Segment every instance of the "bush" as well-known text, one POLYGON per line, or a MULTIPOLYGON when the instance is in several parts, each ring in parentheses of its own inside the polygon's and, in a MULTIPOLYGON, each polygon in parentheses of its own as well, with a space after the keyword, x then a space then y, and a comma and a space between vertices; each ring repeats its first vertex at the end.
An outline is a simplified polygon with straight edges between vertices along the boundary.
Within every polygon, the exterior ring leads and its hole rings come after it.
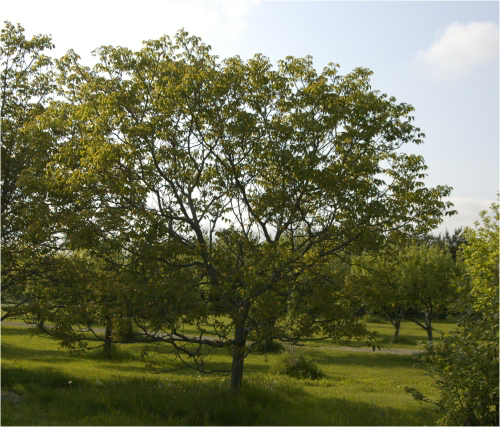
POLYGON ((278 374, 285 375, 299 379, 310 379, 314 380, 323 378, 325 375, 317 365, 312 361, 310 357, 298 352, 286 352, 281 358, 277 364, 273 367, 272 372, 278 374))
POLYGON ((395 340, 393 336, 386 336, 382 337, 378 343, 383 344, 395 344, 412 345, 417 345, 421 343, 422 339, 418 337, 408 336, 404 336, 400 335, 398 338, 397 343, 395 340))
POLYGON ((370 313, 369 314, 365 314, 363 317, 363 321, 367 323, 377 323, 384 324, 389 323, 388 320, 376 314, 370 313))
POLYGON ((253 346, 251 351, 255 354, 274 353, 282 353, 286 350, 285 349, 284 345, 280 342, 276 341, 272 341, 267 343, 265 342, 260 343, 253 346))
POLYGON ((467 229, 464 234, 470 244, 463 247, 463 260, 466 274, 461 282, 460 298, 452 309, 460 312, 457 331, 445 335, 441 343, 428 349, 428 354, 420 358, 421 363, 435 380, 435 385, 441 394, 439 400, 433 401, 414 388, 405 388, 416 400, 434 403, 443 417, 437 421, 442 425, 499 425, 499 262, 499 205, 495 203, 492 207, 494 218, 486 217, 486 211, 481 212, 482 227, 476 222, 477 230, 467 229))

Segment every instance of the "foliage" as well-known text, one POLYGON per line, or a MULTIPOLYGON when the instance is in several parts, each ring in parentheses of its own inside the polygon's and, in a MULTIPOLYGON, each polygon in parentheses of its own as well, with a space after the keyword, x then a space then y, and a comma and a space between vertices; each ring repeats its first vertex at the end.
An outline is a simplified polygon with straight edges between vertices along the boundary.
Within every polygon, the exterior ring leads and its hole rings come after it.
POLYGON ((412 244, 404 249, 400 256, 401 266, 401 281, 409 309, 419 313, 424 316, 422 323, 408 311, 404 314, 407 319, 413 321, 427 331, 429 342, 432 342, 432 321, 434 316, 444 313, 456 297, 456 290, 455 281, 462 275, 462 266, 460 262, 455 263, 451 255, 446 249, 442 250, 437 245, 429 246, 412 244))
POLYGON ((454 230, 453 234, 450 234, 447 229, 443 235, 441 233, 437 236, 430 234, 426 235, 422 240, 424 242, 429 245, 438 245, 442 249, 447 249, 451 254, 454 261, 457 259, 457 254, 462 246, 467 244, 467 240, 464 233, 464 229, 460 227, 454 230))
POLYGON ((363 321, 367 322, 368 323, 378 323, 382 324, 383 323, 387 323, 387 320, 378 315, 371 313, 369 313, 363 316, 363 321))
POLYGON ((264 342, 260 343, 253 347, 251 347, 251 352, 261 354, 266 353, 277 353, 281 354, 285 351, 285 347, 282 343, 272 340, 274 341, 268 342, 264 342))
POLYGON ((70 279, 58 282, 57 286, 42 286, 34 287, 37 292, 37 304, 31 303, 27 305, 28 312, 23 316, 28 322, 37 323, 36 319, 31 318, 30 314, 34 313, 50 323, 49 327, 39 326, 46 333, 59 338, 62 346, 77 351, 86 348, 102 348, 103 355, 112 356, 112 344, 133 339, 133 333, 131 319, 123 315, 124 309, 118 310, 117 306, 128 303, 123 296, 124 286, 119 280, 117 273, 109 263, 92 256, 87 251, 75 251, 61 252, 55 256, 59 266, 70 279), (98 330, 104 326, 107 333, 102 337, 98 330), (74 345, 85 339, 85 345, 74 345))
POLYGON ((55 259, 59 246, 56 224, 50 220, 52 216, 42 184, 45 167, 54 149, 52 140, 46 131, 36 126, 55 91, 53 61, 43 53, 54 47, 49 36, 38 35, 26 40, 23 27, 6 21, 0 35, 0 129, 1 151, 1 224, 2 272, 1 292, 3 305, 2 320, 24 311, 27 303, 36 304, 38 296, 33 287, 42 284, 46 286, 56 281, 65 280, 55 259))
POLYGON ((86 346, 84 331, 72 328, 73 322, 82 322, 91 313, 111 313, 115 319, 131 319, 142 334, 137 340, 170 343, 181 360, 204 372, 204 359, 211 352, 224 346, 232 355, 231 386, 236 392, 241 385, 247 340, 261 342, 274 338, 293 343, 303 339, 332 338, 336 340, 370 338, 342 291, 342 282, 328 279, 328 260, 349 250, 377 246, 388 232, 424 233, 435 227, 451 204, 442 201, 452 190, 446 186, 427 189, 422 182, 427 168, 422 157, 400 152, 404 144, 421 144, 424 136, 413 124, 413 107, 370 88, 370 71, 362 67, 340 77, 337 64, 329 64, 319 75, 313 67, 311 58, 285 57, 274 70, 268 58, 260 54, 245 62, 236 57, 220 61, 200 39, 180 30, 173 40, 168 37, 147 41, 138 53, 123 47, 104 46, 95 50, 100 62, 92 69, 81 64, 73 50, 57 61, 57 98, 37 121, 37 127, 57 148, 36 194, 50 193, 50 210, 55 226, 75 253, 85 252, 91 259, 82 262, 108 263, 104 280, 98 275, 89 280, 84 292, 70 294, 76 308, 64 300, 53 317, 54 331, 67 346, 86 346), (180 333, 184 324, 197 324, 196 338, 180 333), (230 323, 221 322, 222 315, 230 319, 230 323), (112 282, 108 270, 115 274, 112 282))
POLYGON ((441 249, 436 245, 418 245, 414 242, 403 245, 394 245, 377 254, 366 253, 352 259, 353 265, 349 274, 346 279, 346 285, 351 292, 356 295, 359 301, 371 310, 384 313, 395 328, 394 342, 398 340, 401 320, 405 318, 414 322, 427 331, 429 341, 432 341, 432 317, 445 312, 455 298, 456 293, 454 281, 461 273, 461 264, 454 262, 450 253, 445 249, 441 249), (423 316, 423 321, 411 314, 418 313, 423 316))
POLYGON ((440 399, 436 401, 427 398, 415 388, 408 388, 416 400, 431 401, 437 405, 442 415, 439 422, 446 425, 499 425, 499 265, 499 205, 495 203, 491 206, 493 217, 487 216, 487 210, 480 213, 482 223, 476 222, 476 229, 465 229, 465 235, 469 244, 463 248, 463 254, 466 274, 462 282, 461 297, 454 309, 462 311, 458 326, 458 331, 446 335, 438 346, 428 349, 430 354, 422 358, 422 362, 430 374, 436 381, 436 386, 440 392, 440 399))
MULTIPOLYGON (((345 279, 346 287, 351 294, 358 300, 358 304, 373 312, 378 312, 383 314, 395 328, 394 341, 398 343, 401 322, 403 318, 407 305, 406 299, 397 269, 399 264, 397 257, 393 256, 390 252, 375 254, 366 253, 353 258, 351 268, 345 279)), ((379 319, 371 319, 365 317, 365 321, 382 321, 379 319)))
POLYGON ((286 375, 294 378, 315 380, 323 378, 325 376, 321 369, 314 363, 310 357, 301 352, 293 351, 286 351, 278 362, 273 368, 273 372, 277 374, 286 375))

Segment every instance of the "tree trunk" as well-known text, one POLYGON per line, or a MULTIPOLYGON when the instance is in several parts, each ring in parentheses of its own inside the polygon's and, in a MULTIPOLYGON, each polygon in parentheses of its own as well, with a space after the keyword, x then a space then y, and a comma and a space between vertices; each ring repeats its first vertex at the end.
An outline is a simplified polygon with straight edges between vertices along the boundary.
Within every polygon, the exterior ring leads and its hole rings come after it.
MULTIPOLYGON (((272 336, 267 338, 266 338, 264 342, 265 350, 266 353, 272 350, 273 341, 274 341, 272 336)), ((270 329, 274 329, 276 322, 277 318, 275 317, 273 317, 267 322, 270 329)))
POLYGON ((467 411, 468 414, 466 419, 464 423, 464 426, 476 426, 480 425, 477 420, 473 410, 470 407, 467 411))
POLYGON ((112 354, 112 319, 108 317, 106 319, 106 324, 104 340, 104 353, 105 357, 110 358, 112 354))
POLYGON ((429 345, 433 346, 432 345, 433 338, 432 329, 432 313, 426 313, 425 316, 425 322, 426 330, 428 335, 428 339, 429 345))
POLYGON ((398 319, 393 322, 393 325, 395 328, 394 336, 393 341, 394 343, 398 343, 399 342, 400 326, 401 322, 401 318, 398 319))
POLYGON ((131 318, 127 318, 125 326, 121 332, 120 330, 121 340, 127 341, 128 340, 132 340, 134 335, 133 330, 133 325, 132 320, 131 318))
POLYGON ((236 344, 232 350, 232 366, 230 382, 230 390, 236 395, 240 390, 243 378, 243 373, 245 354, 245 348, 246 340, 245 331, 244 327, 237 326, 235 330, 235 338, 236 344))
POLYGON ((44 317, 41 312, 38 312, 37 315, 37 325, 39 329, 43 331, 44 325, 45 320, 44 317))
POLYGON ((433 338, 432 327, 430 326, 428 326, 427 331, 429 344, 432 344, 433 338))
POLYGON ((390 323, 394 326, 395 330, 393 337, 393 343, 399 343, 400 326, 403 315, 400 311, 395 313, 390 311, 384 311, 385 316, 386 316, 390 323))

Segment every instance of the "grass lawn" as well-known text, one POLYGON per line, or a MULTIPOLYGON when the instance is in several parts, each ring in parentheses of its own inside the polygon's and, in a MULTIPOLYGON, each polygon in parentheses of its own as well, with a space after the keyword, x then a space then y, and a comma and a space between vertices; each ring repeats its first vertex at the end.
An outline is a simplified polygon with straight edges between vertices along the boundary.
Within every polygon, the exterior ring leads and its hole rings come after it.
MULTIPOLYGON (((437 397, 430 378, 415 363, 411 356, 334 350, 328 345, 300 348, 316 362, 327 376, 320 380, 298 380, 270 373, 272 366, 278 362, 280 355, 251 355, 246 359, 244 384, 240 395, 232 396, 228 390, 227 377, 213 376, 199 376, 196 371, 185 370, 159 375, 151 374, 140 354, 144 346, 137 344, 119 347, 115 360, 100 360, 94 352, 79 356, 71 356, 50 338, 30 335, 29 329, 2 325, 2 400, 1 425, 8 425, 430 425, 438 418, 431 406, 418 404, 403 390, 404 386, 416 387, 430 397, 437 397)), ((211 362, 214 366, 231 363, 226 351, 220 351, 211 362)), ((409 326, 404 325, 401 332, 413 337, 409 326)), ((420 336, 415 329, 415 336, 425 339, 425 331, 420 336)), ((383 323, 369 326, 379 328, 383 323)))

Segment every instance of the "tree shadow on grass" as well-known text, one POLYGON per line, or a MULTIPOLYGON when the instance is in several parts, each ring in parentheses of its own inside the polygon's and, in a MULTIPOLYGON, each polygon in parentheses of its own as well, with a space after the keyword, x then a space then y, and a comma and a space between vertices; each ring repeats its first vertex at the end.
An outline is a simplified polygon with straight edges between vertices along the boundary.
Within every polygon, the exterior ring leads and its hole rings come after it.
POLYGON ((1 380, 2 388, 8 389, 20 384, 27 390, 35 386, 39 386, 55 388, 61 388, 68 387, 68 383, 72 378, 67 374, 51 367, 30 368, 14 366, 6 366, 2 365, 1 370, 1 380))
MULTIPOLYGON (((51 350, 21 347, 11 343, 2 342, 2 360, 7 361, 36 360, 38 362, 49 363, 53 365, 59 365, 77 361, 78 360, 84 360, 95 362, 95 371, 106 370, 121 372, 134 373, 145 375, 155 372, 147 364, 154 361, 159 362, 164 362, 165 368, 169 369, 180 365, 170 365, 165 361, 158 360, 158 358, 141 358, 139 352, 136 355, 129 350, 117 350, 117 356, 108 359, 100 356, 97 350, 91 350, 84 353, 71 355, 68 350, 63 349, 51 350), (139 363, 143 366, 134 366, 130 364, 132 362, 139 363)), ((207 371, 214 370, 225 370, 229 372, 231 365, 231 358, 228 356, 226 361, 208 361, 205 366, 207 371)), ((254 373, 267 373, 271 365, 267 364, 251 363, 248 358, 245 362, 245 370, 254 373)), ((187 367, 174 371, 175 375, 184 378, 193 377, 197 377, 201 374, 197 370, 187 367)), ((158 374, 159 377, 170 374, 168 372, 163 372, 158 374)), ((210 375, 214 377, 220 376, 222 374, 215 373, 210 375)), ((201 375, 206 376, 202 372, 201 375)))
MULTIPOLYGON (((219 377, 230 373, 232 361, 228 355, 225 361, 220 361, 207 360, 203 368, 207 373, 196 370, 193 363, 190 367, 179 360, 174 360, 173 364, 166 360, 162 360, 157 357, 139 359, 139 361, 144 362, 145 365, 156 361, 156 366, 160 371, 163 364, 165 371, 158 374, 159 376, 173 373, 177 376, 184 377, 197 377, 201 376, 206 377, 219 377), (170 372, 167 370, 176 368, 180 368, 170 372)), ((245 371, 254 374, 267 374, 271 368, 272 364, 252 363, 249 359, 245 359, 244 367, 245 371)), ((104 368, 124 372, 130 371, 129 367, 113 363, 113 361, 109 361, 104 368)), ((147 368, 149 372, 155 373, 152 369, 147 368)), ((102 362, 106 362, 104 359, 102 362)))
MULTIPOLYGON (((21 385, 26 395, 32 397, 26 400, 26 404, 39 403, 46 394, 40 389, 57 390, 67 389, 69 392, 55 392, 57 399, 57 408, 63 407, 71 411, 71 405, 77 405, 75 412, 81 411, 82 401, 88 402, 86 408, 95 408, 97 404, 103 408, 113 407, 116 415, 122 419, 134 415, 140 422, 141 412, 145 416, 143 425, 150 425, 147 414, 177 414, 169 423, 196 425, 204 424, 221 425, 426 425, 432 424, 435 419, 430 412, 428 418, 424 418, 417 406, 401 409, 368 402, 350 400, 340 397, 320 397, 311 395, 298 387, 289 388, 285 385, 273 387, 263 376, 259 381, 244 382, 240 396, 233 396, 228 392, 227 382, 221 383, 176 377, 174 381, 160 381, 160 379, 130 378, 94 380, 74 378, 53 368, 2 367, 2 388, 9 389, 21 385), (71 389, 79 390, 78 395, 72 397, 71 389), (130 401, 136 402, 131 406, 130 401)), ((73 421, 78 422, 79 413, 73 421)), ((48 425, 52 420, 46 419, 48 425)))
MULTIPOLYGON (((289 411, 294 420, 293 425, 370 425, 375 426, 402 425, 431 425, 435 421, 435 417, 432 411, 422 411, 417 405, 413 408, 398 409, 373 403, 354 401, 338 397, 325 398, 314 396, 310 396, 302 399, 301 406, 311 408, 307 413, 299 412, 292 406, 283 410, 289 411)), ((274 424, 271 422, 266 425, 274 424)))
MULTIPOLYGON (((2 353, 2 360, 6 361, 11 360, 17 361, 24 360, 35 360, 41 362, 48 362, 52 364, 59 364, 73 362, 77 360, 91 360, 115 363, 126 363, 132 361, 138 361, 140 357, 122 357, 107 359, 98 356, 96 350, 86 350, 82 353, 76 353, 72 354, 69 350, 64 348, 52 349, 43 349, 31 347, 24 347, 8 342, 3 341, 1 345, 2 353)), ((51 340, 53 339, 47 336, 47 339, 51 340)), ((21 337, 25 339, 30 337, 21 337)))
POLYGON ((9 336, 16 335, 30 336, 31 335, 36 334, 37 328, 36 326, 7 326, 7 327, 2 324, 1 331, 1 335, 9 336))
POLYGON ((2 343, 1 346, 2 356, 2 360, 13 360, 17 361, 23 359, 27 360, 34 359, 42 361, 49 361, 52 363, 58 363, 67 362, 71 357, 68 352, 66 356, 61 350, 49 350, 39 349, 35 350, 18 346, 11 343, 2 343))

